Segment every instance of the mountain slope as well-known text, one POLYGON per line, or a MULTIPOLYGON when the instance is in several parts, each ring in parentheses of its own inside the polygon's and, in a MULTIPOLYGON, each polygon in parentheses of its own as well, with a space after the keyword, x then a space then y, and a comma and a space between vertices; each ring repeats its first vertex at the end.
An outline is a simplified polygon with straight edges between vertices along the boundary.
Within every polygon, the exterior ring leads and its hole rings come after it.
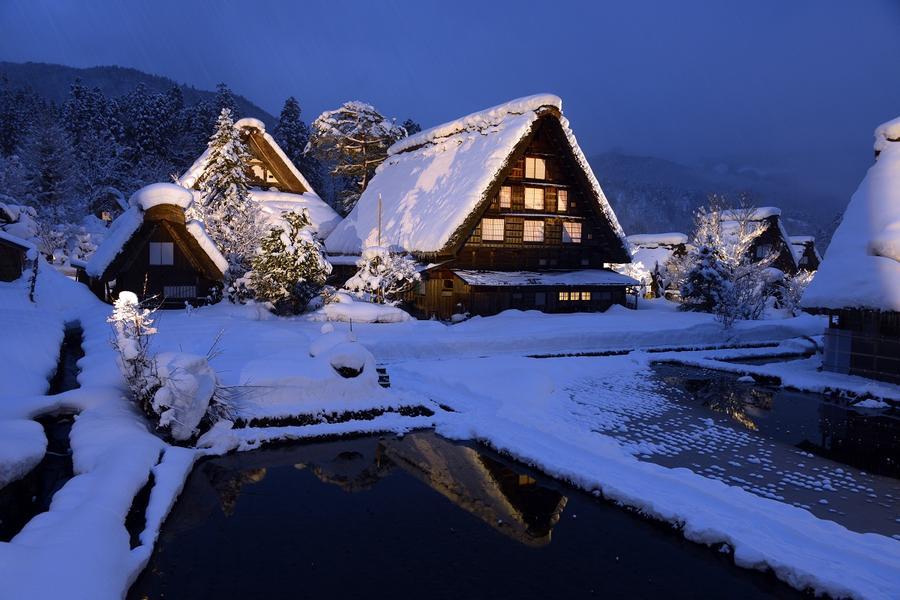
MULTIPOLYGON (((79 77, 87 87, 98 87, 107 97, 117 97, 129 92, 142 82, 150 91, 163 92, 174 86, 181 87, 186 105, 192 105, 202 100, 213 101, 216 92, 198 89, 178 83, 168 78, 146 73, 135 69, 115 66, 106 66, 86 68, 78 68, 61 65, 44 63, 16 63, 0 61, 0 79, 5 78, 13 88, 29 87, 41 96, 57 104, 62 103, 68 96, 71 84, 79 77)), ((235 94, 234 96, 241 116, 254 117, 274 125, 275 117, 242 96, 235 94)))
POLYGON ((688 166, 660 158, 628 155, 615 152, 608 152, 592 156, 589 161, 627 234, 678 231, 688 233, 692 230, 694 212, 700 207, 707 205, 711 194, 723 195, 728 203, 739 205, 742 199, 755 206, 777 206, 782 209, 785 226, 791 235, 815 235, 819 244, 824 247, 833 231, 832 222, 836 215, 815 209, 818 197, 803 190, 789 178, 778 175, 767 174, 751 169, 731 169, 723 165, 710 168, 688 166))

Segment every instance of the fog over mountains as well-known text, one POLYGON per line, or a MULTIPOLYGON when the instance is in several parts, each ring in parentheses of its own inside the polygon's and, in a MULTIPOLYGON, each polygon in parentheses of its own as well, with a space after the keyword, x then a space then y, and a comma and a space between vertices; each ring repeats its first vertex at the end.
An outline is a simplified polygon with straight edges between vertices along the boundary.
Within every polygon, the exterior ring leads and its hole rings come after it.
MULTIPOLYGON (((628 234, 671 231, 690 232, 694 211, 707 203, 710 194, 719 194, 735 205, 745 201, 757 206, 772 205, 782 208, 787 230, 794 235, 815 235, 823 248, 827 244, 841 211, 833 198, 825 198, 801 188, 791 177, 777 173, 766 173, 750 167, 730 165, 722 162, 691 166, 658 157, 633 155, 615 151, 591 154, 589 160, 624 229, 628 234)), ((29 87, 45 98, 58 104, 67 98, 71 84, 78 78, 88 87, 97 87, 109 97, 123 96, 142 82, 149 91, 164 92, 177 84, 182 89, 186 105, 213 99, 216 92, 199 89, 135 69, 112 66, 77 68, 54 64, 0 62, 0 79, 13 88, 29 87)), ((245 97, 234 94, 240 116, 256 117, 273 126, 276 118, 245 97)), ((591 139, 582 139, 583 146, 591 148, 591 139)), ((422 123, 426 128, 434 123, 422 123)), ((316 115, 305 115, 310 120, 316 115)))

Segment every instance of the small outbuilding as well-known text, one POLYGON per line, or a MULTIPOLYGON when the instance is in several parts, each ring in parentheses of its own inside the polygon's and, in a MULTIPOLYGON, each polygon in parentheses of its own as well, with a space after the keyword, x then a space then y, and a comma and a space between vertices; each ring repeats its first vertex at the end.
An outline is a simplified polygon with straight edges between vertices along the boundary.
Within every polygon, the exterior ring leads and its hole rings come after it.
POLYGON ((765 229, 753 242, 748 249, 748 255, 751 260, 756 261, 764 259, 774 252, 775 258, 771 266, 785 274, 792 275, 797 273, 798 267, 792 247, 791 240, 784 227, 781 218, 781 209, 772 206, 755 208, 723 210, 719 214, 723 237, 737 230, 742 219, 765 229))
POLYGON ((828 315, 829 321, 825 334, 823 367, 828 370, 900 383, 900 118, 876 129, 876 147, 877 159, 852 197, 815 276, 803 295, 802 304, 809 311, 828 315))
POLYGON ((688 235, 677 232, 655 233, 635 234, 627 237, 632 253, 632 266, 641 268, 632 268, 630 272, 639 277, 646 290, 646 295, 651 298, 662 297, 672 292, 672 283, 667 270, 670 261, 684 257, 687 253, 688 235))
POLYGON ((29 253, 33 252, 36 257, 36 248, 32 243, 12 235, 0 230, 0 281, 15 281, 21 277, 29 261, 29 253))
POLYGON ((415 134, 394 144, 353 210, 331 233, 325 242, 332 264, 348 266, 368 247, 385 246, 411 253, 423 266, 422 283, 407 296, 408 307, 420 317, 446 319, 458 314, 492 315, 507 309, 534 309, 550 312, 595 311, 626 302, 626 290, 639 282, 609 269, 607 264, 631 262, 628 244, 615 215, 563 115, 561 98, 545 94, 518 99, 415 134))
POLYGON ((790 236, 791 245, 798 268, 805 271, 814 272, 819 268, 822 258, 817 249, 815 243, 815 238, 812 236, 790 236))
POLYGON ((172 183, 157 183, 142 188, 131 197, 129 208, 113 221, 106 238, 87 263, 80 278, 102 299, 111 303, 121 291, 133 291, 142 300, 157 299, 162 306, 182 307, 187 303, 194 305, 207 303, 219 295, 228 263, 207 234, 201 222, 186 219, 185 212, 194 200, 191 191, 172 183))

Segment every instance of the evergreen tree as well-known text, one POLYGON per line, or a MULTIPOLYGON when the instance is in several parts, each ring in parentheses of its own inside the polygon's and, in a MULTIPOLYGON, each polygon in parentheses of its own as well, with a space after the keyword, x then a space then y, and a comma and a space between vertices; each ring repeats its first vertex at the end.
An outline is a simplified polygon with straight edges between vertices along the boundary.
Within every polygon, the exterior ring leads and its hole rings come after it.
POLYGON ((203 221, 211 237, 230 263, 229 277, 232 281, 248 270, 250 260, 260 240, 261 226, 258 204, 249 195, 249 180, 245 171, 250 155, 233 122, 230 110, 226 108, 220 114, 215 132, 209 140, 207 166, 197 182, 202 201, 191 209, 194 215, 203 221))
POLYGON ((422 131, 422 128, 420 124, 410 118, 408 118, 402 123, 401 127, 406 131, 406 135, 411 136, 422 131))
POLYGON ((225 109, 229 110, 233 118, 236 119, 240 117, 236 101, 233 93, 227 85, 223 82, 217 85, 217 90, 214 107, 215 111, 215 114, 220 114, 225 109))
POLYGON ((274 310, 280 314, 301 312, 313 297, 320 291, 332 269, 325 257, 323 248, 312 232, 308 211, 304 208, 301 212, 288 212, 282 216, 283 224, 272 229, 263 239, 259 250, 252 261, 252 270, 249 274, 252 289, 258 299, 272 303, 274 310))
POLYGON ((322 171, 322 165, 312 154, 305 151, 309 142, 310 132, 308 127, 301 117, 301 109, 297 100, 293 97, 289 97, 285 102, 278 121, 273 133, 276 141, 288 157, 297 167, 316 192, 320 192, 323 184, 322 171))
POLYGON ((680 290, 683 303, 680 309, 705 312, 714 312, 724 305, 731 291, 731 274, 721 255, 716 248, 715 238, 707 234, 703 239, 699 239, 689 254, 690 267, 685 274, 683 283, 680 290))
POLYGON ((53 112, 49 111, 31 130, 23 143, 21 154, 24 167, 24 189, 28 191, 28 196, 20 198, 27 201, 38 210, 42 218, 50 224, 77 218, 83 214, 83 209, 74 197, 73 192, 76 183, 74 174, 76 167, 73 152, 68 135, 53 112))
POLYGON ((404 130, 383 116, 372 106, 358 101, 351 101, 334 110, 323 112, 313 123, 309 147, 315 156, 324 164, 329 165, 330 173, 337 184, 332 202, 345 215, 352 210, 379 165, 387 156, 387 149, 395 142, 405 136, 404 130), (346 181, 352 184, 343 188, 340 184, 346 181))

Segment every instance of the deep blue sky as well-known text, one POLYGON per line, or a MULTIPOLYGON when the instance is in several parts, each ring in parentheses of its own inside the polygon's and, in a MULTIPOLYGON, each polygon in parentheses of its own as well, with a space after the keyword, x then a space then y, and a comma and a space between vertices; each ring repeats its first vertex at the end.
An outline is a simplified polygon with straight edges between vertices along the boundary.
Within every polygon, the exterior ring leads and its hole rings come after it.
POLYGON ((617 2, 502 2, 445 0, 438 2, 327 2, 120 0, 51 1, 41 0, 0 0, 0 60, 62 63, 75 66, 117 64, 159 74, 206 89, 221 81, 275 114, 288 94, 299 97, 307 119, 348 99, 362 99, 400 120, 412 116, 426 127, 514 97, 547 90, 558 95, 587 154, 612 148, 689 162, 718 160, 795 173, 805 182, 846 199, 872 161, 871 134, 876 124, 900 114, 900 2, 896 0, 632 0, 617 2))

